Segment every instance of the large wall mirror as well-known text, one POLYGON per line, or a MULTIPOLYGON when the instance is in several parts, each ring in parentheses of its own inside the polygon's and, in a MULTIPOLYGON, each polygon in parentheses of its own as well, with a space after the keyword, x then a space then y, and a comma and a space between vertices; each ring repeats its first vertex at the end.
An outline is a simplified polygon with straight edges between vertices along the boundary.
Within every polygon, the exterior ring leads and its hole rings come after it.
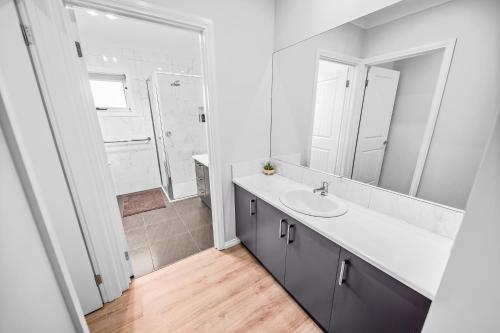
POLYGON ((495 119, 500 108, 500 0, 406 0, 278 51, 273 56, 271 158, 345 177, 390 190, 457 208, 464 209, 477 170, 495 119))

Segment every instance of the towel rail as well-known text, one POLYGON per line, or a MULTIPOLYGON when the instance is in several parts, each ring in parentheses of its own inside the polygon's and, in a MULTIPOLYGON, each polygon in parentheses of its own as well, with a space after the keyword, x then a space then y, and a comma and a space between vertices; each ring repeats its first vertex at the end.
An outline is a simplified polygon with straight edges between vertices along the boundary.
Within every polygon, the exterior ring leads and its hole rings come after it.
POLYGON ((123 140, 105 141, 104 142, 105 144, 116 143, 130 143, 141 142, 145 142, 149 143, 151 141, 151 137, 146 137, 148 138, 141 139, 137 139, 123 140))

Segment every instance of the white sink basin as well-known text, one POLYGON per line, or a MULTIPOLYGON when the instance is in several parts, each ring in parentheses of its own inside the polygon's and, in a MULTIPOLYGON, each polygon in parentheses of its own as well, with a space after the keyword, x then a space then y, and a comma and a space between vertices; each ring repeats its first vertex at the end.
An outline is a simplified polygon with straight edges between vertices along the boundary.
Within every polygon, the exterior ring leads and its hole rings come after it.
POLYGON ((298 190, 294 190, 288 191, 282 194, 279 199, 285 206, 297 212, 312 216, 321 217, 335 217, 343 215, 347 212, 347 205, 340 199, 331 195, 323 196, 319 194, 315 194, 311 191, 300 189, 298 190))

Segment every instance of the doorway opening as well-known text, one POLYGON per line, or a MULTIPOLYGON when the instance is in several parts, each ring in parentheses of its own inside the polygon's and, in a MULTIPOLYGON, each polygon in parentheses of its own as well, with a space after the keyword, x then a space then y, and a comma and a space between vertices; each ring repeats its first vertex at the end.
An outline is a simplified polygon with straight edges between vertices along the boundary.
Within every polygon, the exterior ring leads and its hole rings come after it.
POLYGON ((120 211, 130 259, 132 276, 139 277, 191 255, 214 246, 214 235, 208 182, 209 178, 208 149, 209 144, 205 111, 207 103, 205 80, 202 69, 201 32, 83 7, 69 8, 75 20, 82 49, 93 99, 101 130, 111 175, 120 211))

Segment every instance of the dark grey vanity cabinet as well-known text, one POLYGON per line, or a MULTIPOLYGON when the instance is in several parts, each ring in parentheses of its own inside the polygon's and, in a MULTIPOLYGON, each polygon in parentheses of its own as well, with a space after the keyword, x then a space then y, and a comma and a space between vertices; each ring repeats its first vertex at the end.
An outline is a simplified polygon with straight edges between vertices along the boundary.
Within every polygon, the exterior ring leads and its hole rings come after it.
POLYGON ((337 271, 338 261, 341 250, 339 246, 304 225, 289 218, 288 223, 287 247, 286 252, 286 266, 285 287, 290 293, 309 313, 324 329, 328 329, 329 325, 337 271))
POLYGON ((326 238, 240 187, 235 184, 236 220, 236 233, 240 240, 252 253, 324 330, 337 333, 406 333, 421 332, 431 301, 425 297, 326 238))
POLYGON ((286 238, 287 230, 287 217, 281 212, 272 206, 257 198, 257 243, 255 255, 274 277, 283 285, 285 277, 286 238))
POLYGON ((238 186, 235 186, 235 204, 236 226, 236 235, 247 248, 251 252, 255 255, 256 251, 256 229, 257 207, 256 197, 238 186))
POLYGON ((210 192, 209 173, 209 168, 203 164, 195 160, 195 166, 197 186, 197 191, 199 196, 204 203, 211 209, 211 196, 210 192))
POLYGON ((342 248, 340 256, 339 272, 337 276, 332 313, 329 331, 337 333, 356 333, 360 332, 389 333, 406 333, 421 332, 431 301, 383 272, 342 248))

